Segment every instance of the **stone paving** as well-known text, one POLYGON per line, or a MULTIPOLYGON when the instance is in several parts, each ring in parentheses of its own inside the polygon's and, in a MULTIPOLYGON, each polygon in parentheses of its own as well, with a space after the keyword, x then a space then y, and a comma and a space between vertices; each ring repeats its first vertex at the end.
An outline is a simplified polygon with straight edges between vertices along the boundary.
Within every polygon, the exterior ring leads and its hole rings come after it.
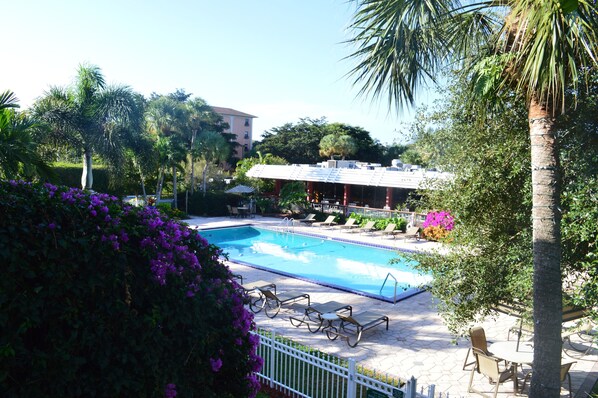
MULTIPOLYGON (((284 306, 274 319, 267 318, 263 312, 256 314, 255 321, 259 327, 271 329, 300 343, 315 347, 324 352, 343 357, 355 359, 357 363, 380 372, 403 378, 414 376, 418 381, 418 387, 435 385, 436 395, 455 397, 480 396, 466 392, 471 372, 462 369, 469 346, 468 340, 451 335, 438 314, 432 296, 425 292, 393 304, 338 290, 229 262, 228 266, 236 273, 243 275, 245 281, 267 280, 276 283, 278 291, 297 290, 310 294, 311 302, 320 303, 332 300, 352 305, 355 313, 369 310, 389 315, 390 321, 388 332, 382 325, 365 332, 357 348, 350 348, 341 338, 331 342, 323 333, 310 334, 305 326, 297 328, 291 325, 289 316, 302 314, 303 305, 284 306)), ((587 397, 586 391, 590 391, 598 376, 598 350, 594 349, 589 355, 581 356, 574 351, 567 350, 570 356, 564 355, 564 361, 576 361, 570 372, 572 377, 574 397, 587 397)), ((432 242, 397 239, 386 239, 312 227, 296 226, 294 231, 385 245, 408 250, 442 250, 439 245, 432 242)), ((270 226, 281 226, 281 219, 263 218, 258 216, 252 219, 200 218, 186 220, 191 226, 201 229, 243 224, 266 224, 270 226)), ((508 328, 515 323, 517 319, 502 314, 479 323, 484 328, 489 342, 506 341, 508 328)), ((504 398, 523 395, 514 393, 513 383, 509 381, 499 387, 499 397, 504 398)), ((476 374, 474 386, 489 393, 493 387, 476 374)), ((561 396, 568 397, 568 392, 563 387, 561 396)))

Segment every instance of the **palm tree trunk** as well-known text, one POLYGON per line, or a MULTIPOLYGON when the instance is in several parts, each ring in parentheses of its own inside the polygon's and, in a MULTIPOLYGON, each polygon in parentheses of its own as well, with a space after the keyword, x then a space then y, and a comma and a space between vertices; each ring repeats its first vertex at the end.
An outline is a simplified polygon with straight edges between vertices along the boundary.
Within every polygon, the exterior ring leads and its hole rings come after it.
POLYGON ((545 398, 560 396, 560 369, 562 342, 561 338, 562 314, 561 249, 559 199, 560 195, 559 178, 559 167, 555 120, 550 110, 533 98, 529 106, 529 121, 531 150, 532 184, 533 258, 533 298, 534 306, 533 310, 534 324, 534 370, 530 390, 530 397, 545 398))
POLYGON ((176 165, 173 164, 172 168, 173 174, 173 208, 176 209, 178 208, 177 203, 177 178, 176 165))
POLYGON ((207 189, 207 182, 206 184, 208 165, 207 160, 206 163, 203 169, 202 174, 202 186, 203 196, 205 197, 207 189))
POLYGON ((157 185, 156 192, 156 206, 159 200, 160 200, 164 177, 164 170, 165 166, 161 165, 159 172, 157 185))
POLYGON ((92 163, 92 154, 91 149, 86 148, 84 151, 83 160, 83 169, 82 173, 81 182, 82 189, 92 189, 93 180, 92 163))
POLYGON ((191 139, 190 154, 191 167, 190 178, 190 192, 192 196, 194 192, 195 175, 194 177, 194 160, 193 149, 196 136, 197 132, 196 130, 193 130, 191 139))

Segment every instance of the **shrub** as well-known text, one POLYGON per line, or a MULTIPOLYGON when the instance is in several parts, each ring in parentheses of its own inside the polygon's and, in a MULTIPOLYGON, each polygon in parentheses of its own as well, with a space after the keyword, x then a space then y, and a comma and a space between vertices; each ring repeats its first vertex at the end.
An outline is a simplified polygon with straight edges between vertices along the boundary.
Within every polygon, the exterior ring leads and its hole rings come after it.
POLYGON ((422 225, 423 230, 422 234, 424 238, 437 241, 446 239, 449 234, 454 228, 454 217, 449 212, 443 211, 437 212, 433 211, 428 213, 426 219, 422 225))
POLYGON ((255 355, 257 340, 248 333, 254 325, 228 269, 218 261, 219 249, 210 245, 195 232, 163 216, 154 208, 135 208, 120 205, 116 199, 105 194, 88 194, 77 189, 17 182, 0 182, 0 262, 2 269, 0 284, 0 388, 3 397, 30 397, 39 396, 62 397, 86 396, 107 397, 152 397, 175 396, 216 397, 253 397, 259 387, 254 374, 261 365, 261 359, 255 355))

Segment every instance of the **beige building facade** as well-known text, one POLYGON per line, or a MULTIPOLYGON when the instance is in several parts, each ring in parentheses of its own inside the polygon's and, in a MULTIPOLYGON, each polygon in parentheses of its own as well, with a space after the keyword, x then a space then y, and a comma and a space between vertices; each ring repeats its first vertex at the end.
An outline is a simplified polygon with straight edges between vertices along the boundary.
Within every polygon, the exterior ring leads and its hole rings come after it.
POLYGON ((256 116, 229 108, 212 106, 212 109, 217 113, 222 116, 223 120, 230 126, 225 132, 226 133, 236 134, 236 141, 239 145, 236 149, 234 156, 239 159, 243 159, 252 148, 252 140, 253 120, 256 116))

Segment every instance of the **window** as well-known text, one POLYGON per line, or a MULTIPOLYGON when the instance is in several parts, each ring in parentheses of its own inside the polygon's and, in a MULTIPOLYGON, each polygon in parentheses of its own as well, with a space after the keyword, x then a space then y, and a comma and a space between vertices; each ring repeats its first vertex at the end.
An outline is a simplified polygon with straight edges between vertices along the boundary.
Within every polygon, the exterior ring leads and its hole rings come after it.
POLYGON ((244 146, 244 152, 248 152, 249 151, 248 146, 246 143, 244 146))
POLYGON ((248 126, 250 125, 250 120, 249 118, 245 118, 245 124, 243 125, 248 126))
POLYGON ((244 138, 247 139, 249 138, 249 133, 250 132, 246 131, 244 133, 244 138))

